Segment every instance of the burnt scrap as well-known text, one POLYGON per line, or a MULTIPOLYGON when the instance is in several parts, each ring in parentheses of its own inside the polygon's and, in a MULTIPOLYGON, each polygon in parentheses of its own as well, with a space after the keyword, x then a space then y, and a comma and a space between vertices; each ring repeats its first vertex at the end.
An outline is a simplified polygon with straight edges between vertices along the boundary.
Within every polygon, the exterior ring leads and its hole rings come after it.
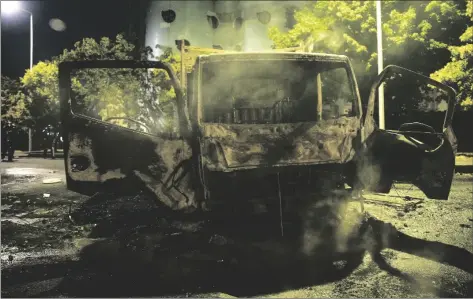
POLYGON ((108 61, 67 62, 60 65, 60 82, 63 134, 65 141, 65 162, 68 189, 87 194, 103 191, 131 193, 144 189, 152 192, 159 202, 172 209, 186 211, 230 209, 237 206, 254 211, 261 207, 265 210, 277 209, 282 213, 292 209, 296 212, 327 191, 345 190, 347 185, 356 191, 369 190, 388 193, 394 181, 403 180, 414 183, 431 199, 448 199, 454 170, 454 157, 456 150, 456 139, 451 127, 451 121, 456 100, 454 91, 445 85, 408 70, 394 66, 387 67, 379 76, 373 85, 367 108, 363 111, 353 69, 347 57, 338 55, 281 52, 259 53, 226 53, 222 51, 185 46, 181 49, 183 68, 187 75, 185 80, 179 80, 169 65, 159 62, 108 61), (75 99, 71 92, 71 69, 110 68, 116 69, 155 68, 167 73, 175 92, 175 134, 141 132, 84 115, 75 109, 75 99), (377 127, 374 118, 375 97, 377 89, 390 75, 400 73, 424 81, 446 92, 448 96, 448 107, 442 132, 437 132, 427 125, 416 123, 405 124, 398 130, 382 130, 377 127))

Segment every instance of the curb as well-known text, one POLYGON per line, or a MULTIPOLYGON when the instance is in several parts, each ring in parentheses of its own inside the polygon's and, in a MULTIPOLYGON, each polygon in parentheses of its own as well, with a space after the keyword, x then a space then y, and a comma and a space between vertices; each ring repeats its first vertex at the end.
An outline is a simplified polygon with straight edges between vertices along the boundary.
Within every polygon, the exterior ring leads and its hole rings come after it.
MULTIPOLYGON (((34 158, 32 157, 39 158, 43 158, 43 151, 34 151, 30 152, 24 151, 19 151, 19 152, 17 155, 15 152, 15 157, 22 158, 29 158, 27 157, 34 158)), ((62 152, 57 152, 55 156, 57 158, 63 158, 64 156, 63 152, 61 151, 62 152)), ((48 151, 47 158, 51 158, 51 153, 49 152, 48 151)))
POLYGON ((457 165, 459 166, 455 166, 455 173, 473 173, 473 165, 457 165))

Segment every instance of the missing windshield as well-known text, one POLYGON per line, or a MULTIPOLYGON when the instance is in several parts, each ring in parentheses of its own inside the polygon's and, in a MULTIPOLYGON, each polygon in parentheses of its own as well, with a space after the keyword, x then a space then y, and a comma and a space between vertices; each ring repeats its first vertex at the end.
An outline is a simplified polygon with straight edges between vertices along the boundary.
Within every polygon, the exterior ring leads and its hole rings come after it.
POLYGON ((253 124, 287 123, 310 122, 320 119, 332 119, 344 116, 354 116, 355 94, 346 68, 346 64, 342 62, 301 61, 291 60, 259 60, 255 61, 237 61, 213 62, 204 64, 202 71, 202 89, 201 96, 203 121, 210 123, 253 124))
POLYGON ((172 95, 173 91, 166 73, 163 69, 155 68, 82 68, 71 70, 71 98, 73 103, 72 110, 76 114, 86 116, 115 125, 142 132, 156 135, 162 133, 176 133, 176 124, 175 107, 172 95))

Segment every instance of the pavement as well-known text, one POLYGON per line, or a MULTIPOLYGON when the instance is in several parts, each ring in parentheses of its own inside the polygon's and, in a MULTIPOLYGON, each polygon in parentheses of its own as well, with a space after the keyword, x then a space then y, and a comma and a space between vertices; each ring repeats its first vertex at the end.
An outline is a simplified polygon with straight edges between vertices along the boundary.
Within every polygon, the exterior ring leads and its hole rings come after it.
MULTIPOLYGON (((125 197, 100 194, 91 197, 83 196, 67 190, 65 186, 64 163, 61 159, 21 158, 10 163, 2 161, 1 241, 2 297, 253 297, 309 298, 360 297, 473 297, 473 174, 456 173, 449 201, 427 200, 418 189, 409 185, 397 183, 389 195, 365 194, 364 208, 368 215, 369 229, 357 235, 354 242, 341 242, 344 229, 326 239, 321 231, 307 227, 302 239, 293 240, 279 235, 279 223, 271 219, 234 219, 232 223, 213 222, 173 214, 158 206, 143 194, 125 197), (259 229, 258 220, 268 225, 268 229, 259 229)), ((353 223, 347 213, 340 227, 353 223)))

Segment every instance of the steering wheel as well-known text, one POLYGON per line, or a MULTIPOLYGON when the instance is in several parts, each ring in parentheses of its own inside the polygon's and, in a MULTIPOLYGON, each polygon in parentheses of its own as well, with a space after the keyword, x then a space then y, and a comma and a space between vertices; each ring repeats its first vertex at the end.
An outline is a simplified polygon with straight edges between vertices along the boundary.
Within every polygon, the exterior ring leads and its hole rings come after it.
POLYGON ((428 133, 429 136, 434 136, 442 140, 438 146, 434 147, 426 142, 419 141, 411 135, 405 134, 404 135, 408 140, 415 144, 426 152, 429 153, 437 151, 437 150, 444 145, 445 139, 437 136, 434 128, 430 126, 423 123, 417 122, 410 123, 405 123, 400 126, 399 131, 402 132, 412 131, 417 132, 423 132, 428 133))
POLYGON ((106 119, 103 121, 118 120, 126 120, 132 122, 141 126, 145 128, 147 133, 151 132, 151 129, 149 127, 142 123, 136 120, 125 117, 110 117, 106 119))

